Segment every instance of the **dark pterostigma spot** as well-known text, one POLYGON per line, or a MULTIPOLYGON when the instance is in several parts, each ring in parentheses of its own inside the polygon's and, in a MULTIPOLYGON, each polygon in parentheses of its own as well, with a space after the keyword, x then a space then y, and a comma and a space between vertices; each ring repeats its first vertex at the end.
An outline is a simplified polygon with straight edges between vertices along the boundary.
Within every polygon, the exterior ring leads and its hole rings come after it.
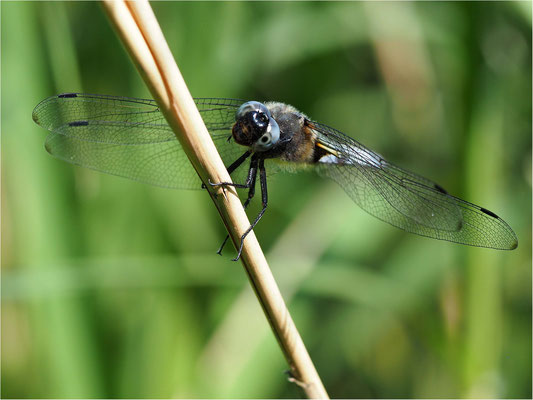
POLYGON ((494 218, 499 219, 499 217, 494 213, 489 210, 486 209, 481 207, 480 210, 484 213, 494 218))
POLYGON ((63 93, 65 94, 61 94, 56 97, 60 98, 73 98, 77 97, 77 94, 75 93, 63 93))
POLYGON ((448 192, 441 186, 437 184, 434 184, 435 189, 440 192, 444 194, 448 194, 448 192))
POLYGON ((89 122, 87 121, 73 121, 75 122, 70 122, 68 125, 72 127, 85 126, 89 125, 89 122))

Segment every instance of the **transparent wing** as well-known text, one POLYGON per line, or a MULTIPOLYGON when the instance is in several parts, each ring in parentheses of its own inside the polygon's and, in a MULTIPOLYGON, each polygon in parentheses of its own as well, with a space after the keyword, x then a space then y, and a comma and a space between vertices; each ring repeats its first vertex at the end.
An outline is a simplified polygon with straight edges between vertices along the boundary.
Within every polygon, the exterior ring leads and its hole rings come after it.
POLYGON ((318 143, 330 150, 336 157, 327 157, 325 162, 317 163, 318 173, 336 181, 359 206, 372 215, 390 224, 415 234, 474 246, 501 249, 513 249, 517 247, 517 239, 515 234, 506 222, 490 211, 450 195, 437 184, 425 178, 396 166, 351 138, 332 128, 313 122, 312 126, 317 135, 318 143))
MULTIPOLYGON (((37 105, 32 115, 35 122, 52 132, 47 138, 45 147, 50 154, 65 161, 81 166, 163 187, 187 189, 199 189, 201 183, 181 147, 160 111, 155 101, 142 99, 101 95, 68 93, 48 98, 37 105)), ((244 101, 231 99, 203 98, 194 100, 226 166, 236 160, 246 149, 229 140, 236 110, 244 101)), ((235 180, 244 180, 247 169, 242 167, 232 175, 235 180)))

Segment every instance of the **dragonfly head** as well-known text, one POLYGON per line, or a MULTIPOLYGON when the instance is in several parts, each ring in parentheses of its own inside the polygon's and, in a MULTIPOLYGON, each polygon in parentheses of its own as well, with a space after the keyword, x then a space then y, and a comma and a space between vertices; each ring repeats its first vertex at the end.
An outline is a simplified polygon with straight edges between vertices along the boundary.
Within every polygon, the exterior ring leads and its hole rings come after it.
POLYGON ((235 119, 236 121, 232 130, 232 135, 236 142, 244 146, 251 147, 254 152, 263 152, 272 148, 279 140, 280 134, 280 130, 277 122, 273 119, 271 114, 267 107, 263 104, 255 101, 251 101, 243 104, 237 111, 235 119))

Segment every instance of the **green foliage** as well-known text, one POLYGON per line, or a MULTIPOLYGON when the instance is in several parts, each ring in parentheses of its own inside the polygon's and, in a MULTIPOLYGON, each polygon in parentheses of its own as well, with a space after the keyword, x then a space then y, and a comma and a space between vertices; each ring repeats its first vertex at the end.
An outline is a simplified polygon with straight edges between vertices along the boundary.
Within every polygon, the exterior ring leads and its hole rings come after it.
MULTIPOLYGON (((336 185, 309 174, 276 174, 270 182, 270 207, 256 231, 311 355, 331 397, 439 397, 531 398, 531 3, 461 3, 182 2, 156 2, 152 5, 193 96, 275 100, 290 103, 316 120, 338 128, 401 165, 441 183, 453 194, 493 210, 509 222, 519 237, 519 249, 509 252, 471 248, 409 235, 363 213, 336 185)), ((31 121, 31 110, 43 97, 69 91, 150 97, 97 2, 48 3, 6 2, 1 3, 2 55, 2 398, 33 398, 300 397, 297 386, 287 382, 285 361, 239 264, 231 263, 232 248, 221 257, 213 254, 226 233, 207 195, 201 191, 169 191, 66 165, 48 156, 42 146, 46 133, 31 121)))

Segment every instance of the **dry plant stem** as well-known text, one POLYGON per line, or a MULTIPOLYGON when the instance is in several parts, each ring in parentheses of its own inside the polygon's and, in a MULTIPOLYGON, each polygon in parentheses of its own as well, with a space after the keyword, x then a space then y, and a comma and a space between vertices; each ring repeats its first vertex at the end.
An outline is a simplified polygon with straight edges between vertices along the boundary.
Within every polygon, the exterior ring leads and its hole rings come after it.
MULTIPOLYGON (((204 183, 209 179, 213 182, 231 182, 229 175, 214 145, 174 60, 150 6, 147 1, 134 1, 130 2, 106 0, 104 6, 117 31, 159 106, 176 135, 193 166, 204 183)), ((246 238, 241 259, 252 285, 287 360, 291 368, 291 375, 302 387, 308 398, 329 398, 290 315, 253 231, 246 238)), ((206 185, 213 201, 218 210, 234 244, 239 244, 241 236, 250 224, 234 188, 218 188, 218 194, 210 185, 206 185)))

